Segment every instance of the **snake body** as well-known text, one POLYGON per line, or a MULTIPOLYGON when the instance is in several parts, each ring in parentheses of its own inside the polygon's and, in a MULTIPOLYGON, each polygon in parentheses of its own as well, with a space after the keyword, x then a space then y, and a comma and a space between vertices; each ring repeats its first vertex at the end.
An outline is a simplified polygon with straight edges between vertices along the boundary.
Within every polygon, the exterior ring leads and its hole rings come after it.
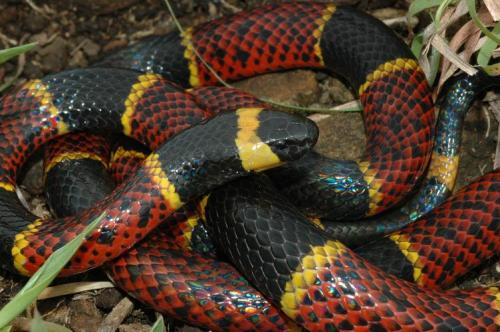
MULTIPOLYGON (((207 103, 216 90, 204 88, 192 94, 182 92, 155 76, 145 75, 153 81, 140 82, 145 77, 135 72, 121 70, 92 69, 70 71, 46 77, 42 80, 28 83, 15 93, 4 97, 1 148, 4 158, 0 179, 1 247, 4 267, 26 275, 34 272, 52 252, 74 237, 89 222, 104 213, 104 221, 82 246, 62 274, 72 274, 85 271, 117 256, 142 238, 166 216, 175 211, 205 188, 218 185, 222 182, 254 170, 265 169, 302 155, 316 141, 317 129, 313 123, 299 117, 257 108, 244 108, 232 113, 221 113, 212 120, 201 124, 176 135, 149 157, 135 177, 86 214, 63 221, 39 219, 27 212, 17 198, 15 190, 15 176, 18 168, 34 149, 53 138, 70 131, 85 130, 120 132, 123 128, 122 117, 128 110, 122 106, 127 100, 130 87, 123 84, 127 80, 133 82, 139 80, 139 88, 148 83, 157 84, 144 97, 145 107, 141 109, 146 113, 164 103, 169 106, 159 116, 171 113, 181 125, 174 127, 179 130, 209 117, 206 111, 193 101, 208 92, 207 103), (199 141, 186 139, 197 131, 199 141), (278 121, 280 130, 270 130, 277 125, 272 121, 278 121), (241 141, 233 140, 241 130, 241 141), (218 134, 216 127, 227 127, 218 134), (223 165, 225 172, 214 172, 223 165), (60 224, 65 222, 66 228, 61 231, 60 224), (204 178, 203 184, 197 182, 197 178, 204 178)), ((159 129, 158 135, 137 135, 133 138, 147 142, 150 148, 156 148, 159 137, 176 133, 159 129)), ((226 89, 220 87, 221 93, 217 105, 221 102, 226 89)))
MULTIPOLYGON (((176 33, 147 39, 100 62, 97 66, 116 66, 156 72, 187 87, 194 87, 217 83, 216 76, 195 56, 194 48, 222 79, 230 81, 267 72, 303 67, 319 69, 334 72, 344 77, 359 94, 363 104, 368 144, 364 158, 357 161, 328 161, 331 170, 322 181, 336 180, 336 194, 325 197, 302 197, 301 193, 312 191, 302 184, 299 191, 288 190, 289 197, 295 195, 294 202, 312 209, 320 216, 334 215, 353 219, 374 214, 394 205, 409 193, 424 171, 431 154, 434 116, 430 89, 423 73, 407 46, 386 26, 372 17, 351 8, 313 2, 271 5, 217 20, 189 29, 182 36, 176 33)), ((315 174, 312 179, 300 178, 302 183, 319 182, 315 174)))
MULTIPOLYGON (((300 67, 322 69, 340 74, 359 92, 363 107, 368 140, 365 156, 357 161, 326 161, 332 170, 325 178, 337 188, 337 195, 327 199, 303 200, 295 194, 294 204, 316 201, 316 214, 334 219, 341 216, 353 219, 373 215, 395 205, 408 195, 424 173, 431 155, 434 132, 432 94, 421 69, 404 43, 380 22, 351 8, 315 3, 295 3, 269 6, 213 21, 186 31, 148 39, 96 63, 94 68, 67 71, 27 83, 1 100, 0 154, 5 162, 0 166, 0 230, 2 267, 24 274, 32 274, 53 251, 64 244, 101 213, 105 217, 98 230, 91 235, 62 273, 67 275, 85 271, 119 256, 190 200, 208 192, 222 184, 255 171, 261 171, 304 156, 316 142, 317 127, 300 117, 268 110, 262 102, 230 88, 202 87, 216 82, 216 77, 195 55, 196 51, 224 80, 235 80, 261 73, 300 67), (92 209, 64 220, 39 220, 25 211, 15 195, 15 177, 20 166, 36 148, 60 135, 81 130, 124 133, 156 151, 146 158, 138 172, 92 209)), ((298 210, 270 188, 265 179, 249 178, 214 191, 202 205, 207 224, 236 266, 265 296, 252 289, 231 267, 187 251, 171 241, 156 245, 146 243, 114 261, 108 271, 117 284, 154 307, 197 324, 220 330, 280 330, 294 328, 274 306, 303 327, 315 331, 342 329, 440 329, 444 330, 482 328, 494 331, 498 322, 499 301, 497 288, 442 293, 418 287, 386 274, 307 222, 298 210), (220 286, 229 284, 239 291, 237 300, 220 286), (201 299, 218 285, 218 294, 207 303, 201 299), (181 279, 190 273, 204 282, 181 279), (238 299, 249 297, 247 308, 238 299), (167 270, 162 263, 177 262, 167 270), (191 262, 205 266, 189 269, 191 262), (220 214, 221 208, 230 214, 220 214)), ((484 256, 498 253, 498 222, 497 173, 493 173, 470 188, 481 198, 486 197, 488 208, 473 206, 492 220, 483 234, 491 244, 484 256)), ((468 203, 459 207, 452 199, 442 216, 450 219, 449 213, 468 211, 468 203)), ((411 259, 416 256, 404 232, 399 235, 411 259)), ((421 270, 422 280, 434 280, 435 270, 428 279, 418 259, 413 271, 421 270)), ((443 280, 447 282, 457 275, 446 272, 443 280)), ((307 175, 296 180, 308 184, 307 175)), ((463 266, 475 265, 483 256, 463 266)), ((161 241, 162 234, 152 238, 161 241)))
MULTIPOLYGON (((438 107, 440 111, 436 126, 436 137, 428 170, 424 179, 415 193, 401 206, 360 222, 356 220, 346 220, 336 221, 323 218, 315 220, 329 235, 352 247, 365 244, 380 236, 394 232, 423 216, 442 203, 449 197, 453 190, 457 176, 461 143, 461 131, 466 114, 474 101, 481 92, 491 87, 500 85, 500 79, 488 76, 484 72, 480 71, 472 76, 460 75, 450 81, 439 100, 438 107)), ((321 157, 320 162, 315 165, 308 162, 305 157, 299 161, 285 166, 276 171, 271 169, 270 174, 276 186, 286 193, 290 188, 287 184, 294 174, 311 172, 310 179, 314 178, 314 172, 328 174, 324 169, 329 167, 329 163, 321 163, 327 160, 321 157)), ((335 186, 324 186, 318 181, 317 191, 321 190, 326 196, 335 191, 335 186)))

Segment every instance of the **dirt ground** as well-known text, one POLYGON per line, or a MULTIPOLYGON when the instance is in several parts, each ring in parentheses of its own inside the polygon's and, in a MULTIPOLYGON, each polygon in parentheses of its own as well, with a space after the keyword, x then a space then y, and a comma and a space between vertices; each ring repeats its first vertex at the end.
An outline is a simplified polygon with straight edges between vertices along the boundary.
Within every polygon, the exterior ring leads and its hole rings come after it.
MULTIPOLYGON (((176 28, 162 0, 50 0, 46 1, 22 0, 5 0, 0 3, 0 48, 10 47, 20 43, 38 42, 39 46, 27 55, 11 61, 0 68, 0 83, 9 81, 18 73, 17 85, 27 79, 40 77, 69 68, 84 67, 106 54, 125 46, 149 35, 165 33, 176 28)), ((259 96, 309 107, 329 107, 346 102, 354 98, 350 91, 337 80, 324 74, 305 70, 266 75, 234 84, 259 96)), ((112 288, 40 301, 36 305, 45 320, 64 325, 75 331, 95 331, 115 306, 124 298, 125 294, 112 288)), ((498 125, 482 102, 478 101, 476 105, 468 114, 463 135, 463 144, 457 189, 461 187, 476 177, 492 169, 498 125)), ((365 142, 363 125, 360 113, 335 113, 330 116, 317 117, 321 133, 317 149, 333 157, 352 159, 361 156, 365 142)), ((182 25, 187 26, 258 5, 277 1, 250 0, 180 0, 171 2, 182 25)), ((383 19, 404 16, 409 1, 399 0, 343 0, 335 3, 352 4, 383 19)), ((156 313, 133 300, 130 311, 119 327, 119 331, 148 331, 156 319, 156 313)), ((500 276, 500 263, 489 262, 461 282, 461 287, 498 283, 500 276)), ((44 209, 43 200, 40 196, 42 185, 40 166, 31 169, 23 183, 33 209, 44 209)), ((0 308, 22 287, 23 279, 0 272, 0 308)), ((108 279, 101 271, 97 271, 57 282, 62 283, 70 281, 100 281, 108 279)), ((165 317, 168 330, 200 331, 165 317)), ((17 321, 17 330, 23 330, 26 322, 21 319, 17 321)), ((405 27, 395 26, 396 31, 406 37, 405 27)), ((28 317, 33 313, 29 312, 24 316, 28 317)))

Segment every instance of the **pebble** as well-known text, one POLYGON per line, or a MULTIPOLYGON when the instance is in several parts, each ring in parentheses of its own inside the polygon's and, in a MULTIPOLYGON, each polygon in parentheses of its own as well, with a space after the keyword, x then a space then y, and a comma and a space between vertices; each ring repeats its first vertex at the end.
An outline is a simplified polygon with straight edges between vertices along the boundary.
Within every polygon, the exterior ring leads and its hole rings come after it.
POLYGON ((40 32, 40 33, 32 35, 29 39, 30 42, 37 42, 39 46, 43 46, 46 44, 47 44, 49 38, 47 33, 45 32, 40 32))
POLYGON ((69 327, 75 332, 86 332, 95 331, 97 326, 102 322, 102 316, 92 299, 88 298, 89 299, 82 299, 74 300, 69 304, 71 311, 69 317, 69 327))
POLYGON ((72 56, 68 63, 68 67, 71 68, 81 68, 86 67, 88 66, 88 62, 83 52, 84 51, 78 50, 72 56))
POLYGON ((100 292, 96 297, 95 299, 95 303, 98 308, 106 310, 110 310, 114 308, 123 297, 122 293, 120 293, 117 289, 113 288, 108 288, 110 289, 105 289, 100 292))
POLYGON ((98 44, 93 41, 89 39, 85 39, 85 43, 84 43, 82 48, 84 53, 88 56, 90 57, 94 57, 98 55, 101 49, 101 48, 98 44))
MULTIPOLYGON (((43 161, 39 160, 29 166, 23 178, 22 185, 26 187, 29 192, 36 195, 42 194, 44 185, 43 180, 43 161)), ((28 66, 24 69, 26 70, 28 66)))
POLYGON ((303 104, 307 104, 318 96, 319 92, 319 86, 312 71, 302 70, 289 71, 290 72, 261 75, 233 84, 238 88, 257 96, 270 99, 274 101, 286 101, 292 100, 299 101, 303 104))
POLYGON ((44 16, 37 14, 32 14, 27 16, 24 22, 25 29, 32 33, 36 33, 40 31, 46 27, 48 23, 48 21, 44 16))
POLYGON ((67 44, 66 40, 59 36, 58 35, 51 43, 39 50, 41 57, 42 70, 47 73, 56 72, 63 70, 66 66, 68 62, 68 55, 67 44))

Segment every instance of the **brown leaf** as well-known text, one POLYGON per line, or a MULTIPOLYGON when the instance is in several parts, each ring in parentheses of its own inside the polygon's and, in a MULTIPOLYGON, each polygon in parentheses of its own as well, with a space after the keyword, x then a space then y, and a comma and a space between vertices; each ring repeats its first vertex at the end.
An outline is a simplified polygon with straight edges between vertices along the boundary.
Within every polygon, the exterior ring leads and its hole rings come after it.
MULTIPOLYGON (((469 21, 458 30, 452 38, 448 46, 453 52, 458 53, 463 46, 463 51, 459 54, 461 59, 466 62, 470 62, 473 53, 477 50, 477 46, 480 42, 481 32, 477 26, 471 21, 469 21)), ((437 92, 438 94, 444 83, 448 79, 459 69, 445 56, 443 59, 441 66, 441 73, 437 88, 437 92)), ((491 16, 484 6, 480 8, 478 15, 481 21, 487 26, 491 26, 494 22, 491 16)))
POLYGON ((484 0, 484 3, 488 10, 490 14, 493 18, 495 22, 500 20, 500 2, 497 0, 484 0))

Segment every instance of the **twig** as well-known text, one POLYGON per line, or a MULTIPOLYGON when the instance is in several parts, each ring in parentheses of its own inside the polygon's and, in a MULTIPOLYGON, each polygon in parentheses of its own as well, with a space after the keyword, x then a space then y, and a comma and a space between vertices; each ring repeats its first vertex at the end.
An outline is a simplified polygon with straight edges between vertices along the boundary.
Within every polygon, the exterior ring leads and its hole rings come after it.
POLYGON ((126 296, 115 306, 111 313, 107 315, 100 325, 97 330, 99 332, 113 332, 117 330, 119 326, 128 315, 133 311, 134 305, 126 296))
POLYGON ((11 45, 15 46, 18 45, 18 41, 12 38, 11 38, 0 32, 0 39, 6 46, 10 44, 11 45))
POLYGON ((482 105, 481 108, 486 120, 486 131, 484 135, 485 138, 488 138, 491 128, 491 117, 487 107, 484 106, 486 105, 482 105))
POLYGON ((25 0, 26 3, 36 12, 47 18, 50 18, 50 15, 52 15, 56 13, 55 11, 51 9, 46 5, 42 8, 38 6, 31 0, 25 0))
POLYGON ((85 39, 81 42, 75 47, 73 49, 70 53, 71 56, 73 56, 82 48, 83 48, 88 41, 88 39, 85 39))
POLYGON ((232 13, 236 13, 242 10, 241 9, 241 8, 235 6, 229 3, 228 3, 224 0, 219 0, 220 3, 224 8, 229 9, 232 13))

